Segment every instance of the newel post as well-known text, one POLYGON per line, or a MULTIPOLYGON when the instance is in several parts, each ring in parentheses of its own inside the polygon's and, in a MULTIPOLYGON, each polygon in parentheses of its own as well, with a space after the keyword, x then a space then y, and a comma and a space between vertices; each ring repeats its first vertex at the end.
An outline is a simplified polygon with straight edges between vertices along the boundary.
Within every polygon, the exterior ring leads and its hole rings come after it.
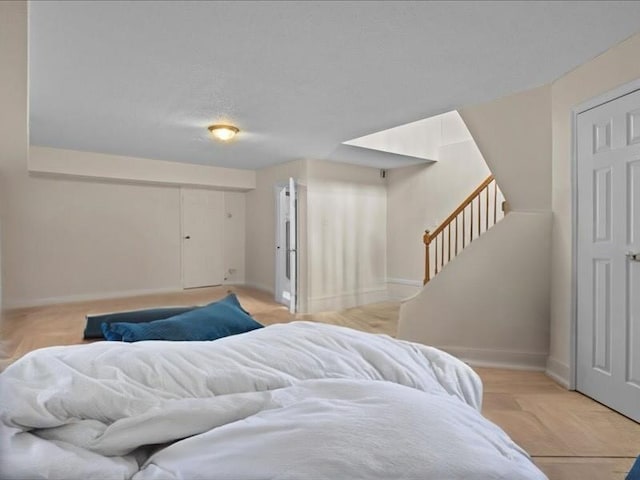
POLYGON ((425 246, 425 275, 423 285, 427 283, 430 279, 430 246, 431 238, 429 230, 425 230, 424 234, 423 239, 425 246))

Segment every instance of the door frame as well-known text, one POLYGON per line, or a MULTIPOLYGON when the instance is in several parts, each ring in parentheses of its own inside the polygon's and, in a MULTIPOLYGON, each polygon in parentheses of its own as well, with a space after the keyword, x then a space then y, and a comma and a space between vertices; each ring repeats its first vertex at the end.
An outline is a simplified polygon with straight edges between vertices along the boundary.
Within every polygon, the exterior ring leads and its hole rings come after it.
POLYGON ((184 222, 184 206, 183 191, 185 187, 181 185, 178 190, 179 200, 180 224, 179 233, 180 231, 179 242, 180 267, 181 283, 181 288, 185 291, 185 281, 184 266, 185 262, 184 257, 184 245, 183 245, 185 233, 184 222))
POLYGON ((639 78, 591 98, 574 107, 571 112, 571 222, 571 245, 572 249, 571 256, 571 290, 570 357, 568 385, 569 390, 576 390, 577 384, 577 330, 578 326, 577 309, 578 296, 577 289, 577 261, 578 237, 577 233, 578 223, 578 187, 577 183, 578 151, 577 121, 580 114, 634 92, 640 89, 640 78, 639 78))
POLYGON ((294 200, 296 207, 293 215, 295 215, 295 221, 293 222, 295 239, 295 247, 293 250, 295 257, 295 261, 291 266, 294 270, 293 274, 294 292, 290 292, 289 308, 295 312, 299 310, 299 239, 299 193, 300 183, 292 176, 289 180, 276 182, 274 185, 275 230, 274 235, 274 272, 275 278, 274 287, 274 298, 277 303, 282 303, 282 298, 280 293, 283 289, 282 281, 284 273, 284 267, 281 259, 292 253, 285 248, 277 249, 280 238, 280 225, 282 221, 280 199, 280 193, 284 190, 291 191, 290 179, 294 182, 294 200))

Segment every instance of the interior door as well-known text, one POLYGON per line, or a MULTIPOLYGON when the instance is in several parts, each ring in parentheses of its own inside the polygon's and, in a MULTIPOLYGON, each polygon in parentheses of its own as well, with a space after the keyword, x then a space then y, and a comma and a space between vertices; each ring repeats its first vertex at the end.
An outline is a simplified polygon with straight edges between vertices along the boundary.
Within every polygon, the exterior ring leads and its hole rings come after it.
POLYGON ((182 262, 183 288, 191 288, 218 285, 222 284, 224 277, 223 245, 224 205, 224 196, 223 192, 201 189, 192 189, 182 188, 181 193, 182 244, 182 262))
POLYGON ((279 303, 286 305, 290 305, 291 295, 291 269, 289 253, 290 245, 289 231, 291 226, 290 221, 290 214, 289 189, 288 185, 281 185, 276 188, 276 210, 277 214, 276 223, 276 263, 275 267, 276 277, 275 281, 276 285, 275 300, 279 303))
POLYGON ((297 304, 297 206, 297 197, 295 180, 291 177, 287 183, 276 187, 276 262, 275 269, 276 277, 275 282, 276 286, 275 297, 276 301, 288 306, 291 313, 295 313, 297 304))
POLYGON ((295 313, 296 309, 297 275, 297 202, 296 185, 293 178, 289 178, 289 228, 287 233, 288 239, 289 276, 290 288, 290 296, 289 309, 290 313, 295 313))
POLYGON ((640 89, 578 115, 577 132, 577 389, 585 394, 640 422, 640 256, 633 255, 640 252, 640 89))

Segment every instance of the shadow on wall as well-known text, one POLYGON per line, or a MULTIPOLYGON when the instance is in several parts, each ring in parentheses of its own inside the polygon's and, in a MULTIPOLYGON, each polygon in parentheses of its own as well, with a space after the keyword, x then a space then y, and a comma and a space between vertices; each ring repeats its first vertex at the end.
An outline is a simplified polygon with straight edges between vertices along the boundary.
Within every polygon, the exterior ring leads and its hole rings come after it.
POLYGON ((309 219, 308 228, 309 247, 308 251, 310 311, 334 310, 385 299, 386 226, 386 193, 384 184, 371 185, 332 181, 317 183, 309 189, 308 202, 309 219))

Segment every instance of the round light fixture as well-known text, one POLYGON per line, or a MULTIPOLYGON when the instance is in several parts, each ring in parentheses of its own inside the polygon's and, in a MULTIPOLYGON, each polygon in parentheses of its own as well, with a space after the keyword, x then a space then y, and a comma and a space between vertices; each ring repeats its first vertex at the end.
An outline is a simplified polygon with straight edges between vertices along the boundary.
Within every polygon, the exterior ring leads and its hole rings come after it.
POLYGON ((240 131, 237 127, 230 125, 216 124, 208 127, 208 129, 214 137, 218 140, 225 142, 230 141, 240 131))

